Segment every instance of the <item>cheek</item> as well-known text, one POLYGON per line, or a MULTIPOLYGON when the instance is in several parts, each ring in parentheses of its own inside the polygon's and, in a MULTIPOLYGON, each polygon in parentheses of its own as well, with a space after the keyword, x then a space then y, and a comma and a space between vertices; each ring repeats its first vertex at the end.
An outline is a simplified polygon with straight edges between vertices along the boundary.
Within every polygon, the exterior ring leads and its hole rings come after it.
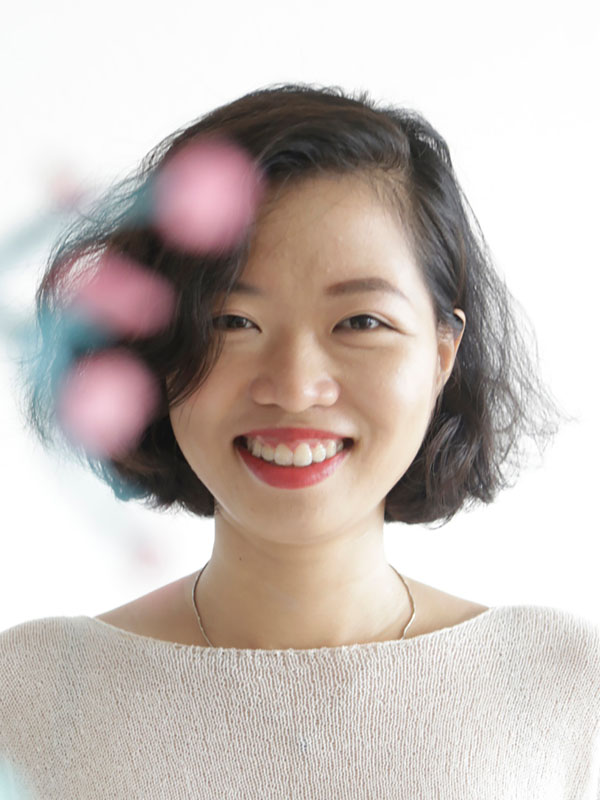
POLYGON ((371 370, 370 381, 355 384, 353 395, 362 410, 362 414, 369 422, 374 438, 383 446, 387 443, 396 454, 399 450, 405 453, 406 459, 405 468, 419 450, 428 427, 435 400, 434 396, 435 374, 431 359, 410 360, 407 358, 388 363, 386 370, 371 370))
POLYGON ((211 429, 211 422, 203 421, 201 409, 193 402, 193 398, 189 398, 185 403, 170 410, 169 415, 174 435, 178 445, 185 459, 192 470, 203 483, 207 465, 206 461, 209 451, 203 439, 203 432, 211 429))
POLYGON ((231 405, 227 399, 227 390, 223 383, 218 381, 218 375, 214 371, 195 392, 181 403, 170 408, 169 416, 176 441, 189 464, 194 468, 206 461, 214 462, 216 458, 215 450, 219 445, 219 438, 223 420, 227 417, 227 408, 231 405))
POLYGON ((386 430, 389 437, 395 440, 399 438, 406 442, 420 443, 428 426, 432 407, 431 402, 431 387, 429 382, 423 381, 417 384, 414 380, 409 383, 398 379, 387 393, 387 397, 382 393, 379 402, 380 417, 384 422, 381 430, 386 430))
POLYGON ((368 371, 363 371, 357 377, 356 385, 363 388, 369 386, 369 394, 375 403, 391 404, 398 409, 421 409, 430 402, 435 378, 435 359, 433 355, 407 351, 397 354, 393 354, 387 359, 379 358, 371 360, 368 371))
POLYGON ((181 403, 170 408, 169 415, 176 437, 189 435, 190 432, 211 429, 215 421, 222 415, 227 389, 227 385, 220 378, 218 366, 213 368, 210 374, 199 387, 181 403))
POLYGON ((413 370, 409 371, 400 370, 394 375, 390 389, 400 408, 404 408, 408 413, 411 409, 416 412, 423 411, 428 408, 431 398, 433 377, 431 373, 424 369, 417 371, 413 370))

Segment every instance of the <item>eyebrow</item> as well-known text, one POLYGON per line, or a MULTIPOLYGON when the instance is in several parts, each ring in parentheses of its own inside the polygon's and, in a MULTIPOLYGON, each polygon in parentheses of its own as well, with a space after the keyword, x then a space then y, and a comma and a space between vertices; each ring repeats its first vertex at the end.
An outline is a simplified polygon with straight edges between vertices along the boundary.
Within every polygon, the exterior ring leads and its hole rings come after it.
MULTIPOLYGON (((371 277, 357 278, 336 283, 327 287, 325 291, 326 296, 334 297, 352 294, 370 292, 383 292, 391 294, 404 300, 410 305, 410 301, 405 293, 384 278, 373 276, 371 277)), ((235 293, 256 296, 264 296, 266 293, 260 288, 242 281, 238 281, 232 288, 231 293, 235 293)))

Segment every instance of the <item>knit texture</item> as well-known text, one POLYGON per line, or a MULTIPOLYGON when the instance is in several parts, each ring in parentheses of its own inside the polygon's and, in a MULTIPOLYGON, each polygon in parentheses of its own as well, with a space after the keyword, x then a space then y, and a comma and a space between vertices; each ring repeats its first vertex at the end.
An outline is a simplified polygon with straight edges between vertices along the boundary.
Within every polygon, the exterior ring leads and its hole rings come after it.
POLYGON ((0 764, 4 764, 5 785, 23 787, 0 797, 22 800, 184 800, 363 800, 600 800, 600 626, 567 611, 541 606, 498 606, 461 624, 410 639, 306 650, 260 650, 198 647, 161 641, 133 634, 86 616, 45 618, 26 622, 0 633, 0 764))

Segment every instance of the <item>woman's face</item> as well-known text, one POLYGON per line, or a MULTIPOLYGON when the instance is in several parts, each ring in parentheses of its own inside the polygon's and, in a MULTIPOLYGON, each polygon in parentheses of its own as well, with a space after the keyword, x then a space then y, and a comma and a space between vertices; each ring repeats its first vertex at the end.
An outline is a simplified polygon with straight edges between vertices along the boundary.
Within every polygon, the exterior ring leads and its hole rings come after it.
POLYGON ((169 411, 172 425, 179 446, 196 475, 217 500, 223 522, 266 539, 289 542, 333 536, 352 527, 382 526, 385 496, 407 470, 421 446, 437 396, 450 374, 460 339, 438 338, 432 302, 398 224, 364 184, 351 177, 310 178, 287 189, 269 209, 263 207, 242 282, 256 288, 256 293, 232 292, 223 310, 225 327, 223 351, 208 378, 191 397, 169 411), (338 432, 355 440, 341 466, 328 478, 306 488, 290 489, 274 487, 260 480, 246 465, 233 441, 253 428, 308 427, 338 432), (396 291, 352 291, 344 282, 368 278, 388 283, 396 291))

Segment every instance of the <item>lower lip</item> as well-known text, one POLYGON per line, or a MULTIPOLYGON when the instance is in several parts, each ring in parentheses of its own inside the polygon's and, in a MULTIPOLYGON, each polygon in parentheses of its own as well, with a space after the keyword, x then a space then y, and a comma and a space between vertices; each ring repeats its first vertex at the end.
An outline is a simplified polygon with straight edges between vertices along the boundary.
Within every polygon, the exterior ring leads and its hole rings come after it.
POLYGON ((345 459, 351 448, 346 447, 333 457, 320 463, 314 463, 306 467, 280 466, 256 457, 241 444, 236 443, 236 447, 242 459, 249 468, 260 480, 274 487, 290 489, 301 488, 316 484, 333 474, 345 459))

